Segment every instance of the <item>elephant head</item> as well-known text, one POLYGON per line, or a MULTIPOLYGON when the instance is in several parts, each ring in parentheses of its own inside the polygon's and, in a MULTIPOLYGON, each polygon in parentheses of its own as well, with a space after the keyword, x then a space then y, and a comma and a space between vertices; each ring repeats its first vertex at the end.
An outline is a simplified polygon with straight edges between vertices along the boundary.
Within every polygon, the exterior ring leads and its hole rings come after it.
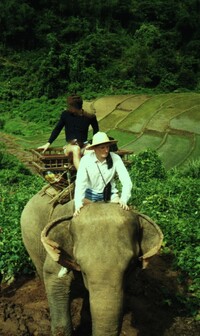
MULTIPOLYGON (((69 220, 65 223, 53 230, 49 228, 44 230, 42 234, 42 239, 46 249, 49 254, 46 263, 45 269, 48 274, 46 276, 46 288, 49 288, 48 281, 49 268, 52 268, 49 258, 62 265, 71 269, 81 270, 85 285, 89 292, 89 298, 92 321, 92 336, 118 336, 120 333, 122 317, 123 303, 123 287, 126 270, 130 267, 134 267, 140 259, 146 266, 146 261, 159 250, 163 237, 162 233, 157 225, 148 217, 132 211, 126 211, 120 208, 118 204, 106 203, 93 203, 83 207, 83 208, 78 216, 69 220), (64 243, 64 231, 66 228, 70 235, 71 245, 64 243)), ((49 301, 52 306, 51 311, 55 310, 54 304, 56 300, 56 294, 49 293, 49 301)), ((71 332, 58 335, 71 335, 71 332)), ((55 317, 53 323, 57 323, 55 317)), ((61 313, 59 308, 59 317, 61 313)), ((66 278, 70 276, 66 274, 66 278)))

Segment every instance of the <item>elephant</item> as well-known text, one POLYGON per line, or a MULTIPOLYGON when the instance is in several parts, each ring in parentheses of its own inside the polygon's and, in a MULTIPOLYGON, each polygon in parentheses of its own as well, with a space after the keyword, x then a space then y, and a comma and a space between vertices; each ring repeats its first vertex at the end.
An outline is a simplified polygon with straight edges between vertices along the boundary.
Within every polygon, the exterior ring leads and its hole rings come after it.
POLYGON ((69 201, 63 204, 58 203, 52 208, 49 195, 40 191, 30 199, 23 209, 21 216, 21 229, 23 242, 40 278, 44 283, 50 312, 51 324, 51 331, 53 336, 71 336, 73 332, 70 310, 70 290, 75 274, 82 274, 83 281, 89 295, 89 304, 91 316, 92 336, 118 336, 122 326, 124 287, 124 278, 129 268, 134 269, 139 261, 144 265, 150 257, 158 252, 162 243, 163 235, 158 225, 153 222, 149 217, 132 210, 127 211, 120 208, 119 204, 99 202, 85 205, 78 216, 73 217, 74 207, 74 200, 69 201))

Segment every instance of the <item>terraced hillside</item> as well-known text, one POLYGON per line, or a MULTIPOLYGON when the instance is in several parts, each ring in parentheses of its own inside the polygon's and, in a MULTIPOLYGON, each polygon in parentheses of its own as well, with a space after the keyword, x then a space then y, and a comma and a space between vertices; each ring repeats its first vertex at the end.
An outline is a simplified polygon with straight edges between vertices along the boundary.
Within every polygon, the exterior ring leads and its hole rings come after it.
POLYGON ((119 148, 130 149, 137 153, 148 148, 153 149, 157 151, 167 169, 185 164, 190 160, 200 159, 200 94, 194 93, 173 93, 171 94, 162 94, 154 96, 146 95, 112 96, 104 97, 95 101, 88 107, 96 112, 101 130, 106 132, 111 136, 119 140, 119 148))
MULTIPOLYGON (((172 94, 148 95, 121 95, 105 96, 92 101, 84 101, 84 109, 92 113, 96 113, 99 123, 101 131, 105 131, 111 136, 118 140, 118 147, 126 149, 133 150, 136 154, 148 148, 156 150, 161 158, 166 169, 183 165, 193 160, 200 159, 200 94, 194 93, 170 93, 172 94)), ((31 125, 29 125, 30 132, 24 137, 13 135, 11 140, 11 135, 2 134, 1 141, 6 143, 11 152, 20 153, 19 148, 26 151, 26 154, 30 156, 29 149, 38 147, 47 141, 51 132, 51 128, 35 136, 31 125), (16 151, 15 146, 19 147, 16 151)), ((53 144, 53 147, 62 147, 65 143, 65 135, 63 130, 59 136, 53 144)), ((22 128, 28 125, 22 123, 14 128, 22 128)), ((90 130, 89 138, 91 139, 92 135, 90 130)), ((26 156, 23 153, 24 161, 26 156)))

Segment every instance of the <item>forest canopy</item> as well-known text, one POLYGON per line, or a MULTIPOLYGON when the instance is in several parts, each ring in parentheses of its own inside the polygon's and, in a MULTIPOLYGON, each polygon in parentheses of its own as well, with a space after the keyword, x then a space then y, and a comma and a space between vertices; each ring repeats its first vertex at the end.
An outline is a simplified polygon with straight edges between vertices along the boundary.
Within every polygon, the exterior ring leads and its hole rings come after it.
POLYGON ((0 47, 1 51, 0 62, 1 75, 0 79, 3 84, 0 90, 0 96, 7 99, 14 98, 28 99, 34 97, 46 96, 50 98, 57 97, 67 91, 88 91, 101 92, 107 90, 115 93, 119 89, 124 91, 152 89, 162 92, 167 92, 177 90, 200 90, 200 66, 199 62, 200 46, 200 32, 199 28, 200 16, 200 0, 171 0, 167 1, 157 0, 132 0, 128 1, 110 0, 106 1, 83 0, 61 1, 49 0, 2 0, 0 4, 0 47))

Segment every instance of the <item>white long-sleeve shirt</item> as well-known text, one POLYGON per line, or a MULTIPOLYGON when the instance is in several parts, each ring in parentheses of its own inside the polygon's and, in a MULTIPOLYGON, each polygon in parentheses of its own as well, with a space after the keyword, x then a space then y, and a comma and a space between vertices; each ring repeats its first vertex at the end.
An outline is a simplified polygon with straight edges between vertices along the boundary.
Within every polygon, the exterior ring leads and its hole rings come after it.
POLYGON ((111 182, 111 192, 116 194, 118 191, 114 179, 116 172, 122 185, 122 191, 120 199, 123 203, 127 203, 131 195, 132 183, 128 172, 120 156, 112 152, 110 154, 112 158, 113 162, 113 167, 108 170, 106 159, 102 163, 96 158, 95 152, 91 152, 82 157, 79 166, 76 179, 75 186, 75 192, 74 197, 75 205, 75 209, 79 209, 83 205, 83 201, 85 196, 85 192, 87 188, 91 189, 97 193, 102 193, 106 183, 111 182), (101 174, 103 175, 104 181, 103 180, 101 174), (101 172, 100 175, 99 168, 101 172))

